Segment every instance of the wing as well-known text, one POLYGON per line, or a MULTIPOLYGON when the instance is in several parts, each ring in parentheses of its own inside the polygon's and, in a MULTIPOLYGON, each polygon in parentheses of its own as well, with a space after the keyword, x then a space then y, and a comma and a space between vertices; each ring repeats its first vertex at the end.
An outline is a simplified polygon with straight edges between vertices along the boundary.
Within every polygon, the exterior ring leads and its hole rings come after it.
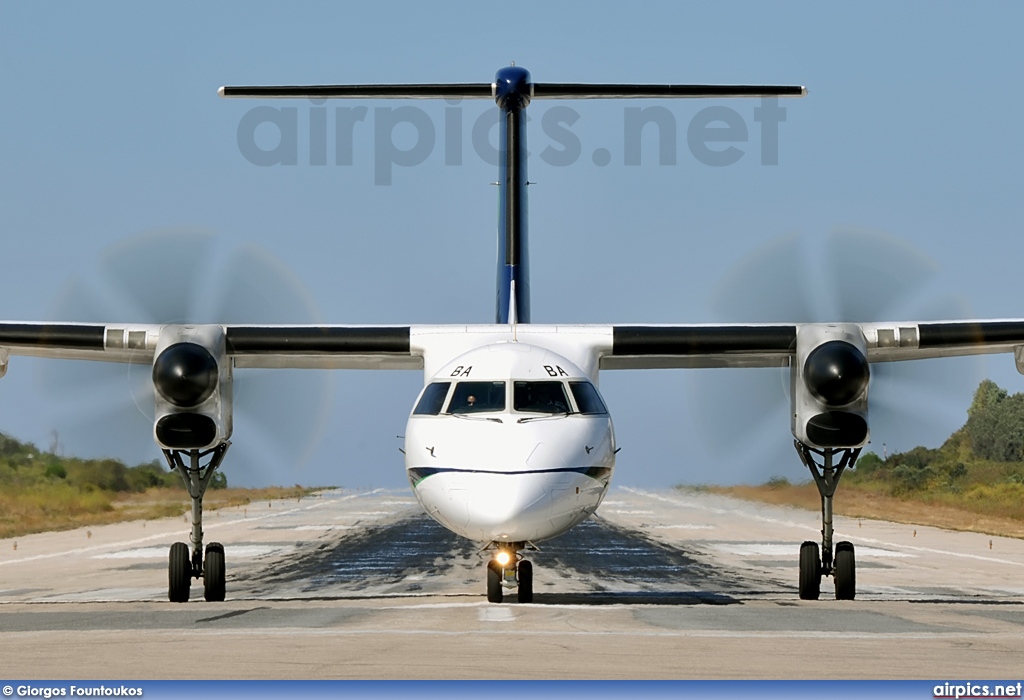
MULTIPOLYGON (((410 326, 232 326, 223 326, 226 352, 237 367, 353 369, 423 369, 423 358, 410 350, 410 326)), ((186 327, 137 324, 87 324, 0 322, 0 356, 13 355, 119 362, 147 363, 152 361, 162 335, 168 330, 186 327)))
MULTIPOLYGON (((500 325, 378 326, 350 325, 226 325, 226 348, 236 367, 351 369, 423 369, 426 351, 456 353, 480 344, 489 336, 508 336, 511 327, 500 325)), ((601 369, 625 369, 786 366, 795 354, 797 334, 801 327, 830 324, 672 325, 525 325, 516 327, 516 335, 522 339, 545 338, 559 346, 575 346, 595 355, 601 369)), ((1007 352, 1024 347, 1024 319, 912 323, 853 323, 863 331, 869 362, 893 361, 1007 352)), ((161 333, 167 326, 147 324, 95 324, 0 322, 0 348, 12 355, 122 362, 151 362, 161 333)))
POLYGON ((630 369, 660 367, 754 367, 789 366, 791 430, 806 465, 813 465, 813 454, 827 455, 826 462, 839 450, 846 465, 869 440, 869 395, 872 363, 993 353, 1013 352, 1018 371, 1024 373, 1024 322, 1018 319, 990 321, 977 320, 928 323, 855 323, 737 326, 613 326, 611 350, 599 360, 601 369, 630 369))
POLYGON ((696 325, 692 326, 660 325, 641 326, 624 325, 611 327, 612 341, 610 352, 601 357, 600 369, 704 368, 711 367, 767 367, 787 365, 796 343, 797 325, 696 325))
MULTIPOLYGON (((834 324, 795 324, 787 325, 613 325, 611 350, 600 358, 600 369, 693 368, 716 367, 770 367, 788 365, 796 353, 798 332, 803 328, 829 328, 834 324)), ((883 362, 983 354, 1015 352, 1019 368, 1024 358, 1024 319, 912 323, 878 323, 844 324, 860 328, 869 362, 883 362)))

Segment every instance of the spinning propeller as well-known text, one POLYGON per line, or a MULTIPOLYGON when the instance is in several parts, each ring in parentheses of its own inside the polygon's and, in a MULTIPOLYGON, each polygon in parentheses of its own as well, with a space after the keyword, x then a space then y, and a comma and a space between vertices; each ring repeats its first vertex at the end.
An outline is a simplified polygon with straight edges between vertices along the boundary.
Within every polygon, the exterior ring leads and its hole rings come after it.
MULTIPOLYGON (((936 263, 905 242, 883 233, 840 227, 816 242, 795 234, 778 238, 747 255, 731 268, 710 295, 709 306, 715 322, 760 323, 860 322, 968 318, 972 316, 963 298, 940 293, 936 285, 939 269, 936 263)), ((983 375, 983 358, 910 362, 874 362, 868 368, 862 355, 841 343, 827 342, 814 349, 805 360, 809 389, 829 405, 843 405, 866 389, 869 393, 869 421, 875 450, 881 452, 882 441, 899 450, 912 448, 938 425, 958 427, 971 394, 983 375), (944 363, 943 371, 936 371, 937 363, 944 363)), ((798 466, 790 447, 789 412, 791 404, 790 368, 734 371, 702 370, 688 373, 690 411, 709 450, 733 458, 757 458, 748 478, 762 479, 798 466), (766 450, 765 445, 782 446, 782 450, 766 450)))
MULTIPOLYGON (((188 228, 156 230, 121 242, 101 252, 93 273, 70 278, 59 291, 50 318, 55 321, 134 323, 312 324, 321 322, 316 306, 298 278, 268 251, 253 245, 230 247, 210 231, 188 228)), ((185 345, 159 355, 154 366, 146 356, 127 364, 38 360, 37 380, 52 397, 60 397, 70 415, 60 428, 60 438, 78 454, 86 440, 102 440, 112 454, 127 455, 130 462, 160 457, 153 439, 154 389, 175 405, 189 405, 213 392, 218 380, 215 360, 199 346, 185 345)), ((295 468, 308 460, 327 427, 333 389, 332 373, 307 370, 234 370, 234 443, 225 466, 232 482, 267 484, 288 483, 295 468)))

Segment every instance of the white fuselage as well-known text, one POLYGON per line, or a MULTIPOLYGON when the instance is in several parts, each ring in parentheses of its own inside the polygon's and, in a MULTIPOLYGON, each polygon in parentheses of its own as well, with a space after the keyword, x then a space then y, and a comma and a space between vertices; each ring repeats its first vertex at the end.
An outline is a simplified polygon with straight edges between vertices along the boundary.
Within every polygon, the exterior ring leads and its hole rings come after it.
POLYGON ((609 486, 615 459, 615 443, 611 419, 588 376, 569 360, 544 349, 508 343, 497 343, 469 352, 441 368, 427 384, 408 422, 405 437, 406 467, 414 493, 426 512, 447 528, 464 537, 483 542, 534 542, 559 535, 595 512, 609 486))

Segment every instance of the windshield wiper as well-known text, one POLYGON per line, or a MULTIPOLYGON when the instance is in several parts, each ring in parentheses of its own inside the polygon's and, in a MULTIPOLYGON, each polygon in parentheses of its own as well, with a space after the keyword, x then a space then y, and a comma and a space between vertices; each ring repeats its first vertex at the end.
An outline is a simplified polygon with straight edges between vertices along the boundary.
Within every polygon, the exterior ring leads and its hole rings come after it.
POLYGON ((458 418, 469 420, 484 421, 488 421, 500 423, 504 423, 501 419, 496 417, 480 416, 471 415, 463 413, 452 413, 448 414, 458 418))
POLYGON ((564 418, 571 414, 567 411, 562 412, 554 413, 546 413, 542 415, 524 417, 517 420, 517 423, 523 423, 537 420, 541 420, 555 418, 564 418))

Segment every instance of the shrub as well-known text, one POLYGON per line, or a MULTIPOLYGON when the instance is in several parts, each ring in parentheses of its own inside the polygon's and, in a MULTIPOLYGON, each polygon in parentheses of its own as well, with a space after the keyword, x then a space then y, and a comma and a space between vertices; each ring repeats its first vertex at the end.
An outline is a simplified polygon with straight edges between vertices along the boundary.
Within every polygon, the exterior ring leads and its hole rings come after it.
POLYGON ((44 474, 45 477, 52 478, 65 479, 67 475, 65 468, 61 465, 57 463, 52 463, 46 467, 44 474))
POLYGON ((870 451, 862 454, 855 465, 855 469, 865 474, 870 474, 884 464, 883 460, 874 452, 870 451))
POLYGON ((908 492, 922 490, 928 487, 930 481, 934 475, 934 471, 929 466, 919 467, 905 464, 897 466, 893 471, 892 476, 894 481, 893 492, 894 495, 902 495, 908 492))

